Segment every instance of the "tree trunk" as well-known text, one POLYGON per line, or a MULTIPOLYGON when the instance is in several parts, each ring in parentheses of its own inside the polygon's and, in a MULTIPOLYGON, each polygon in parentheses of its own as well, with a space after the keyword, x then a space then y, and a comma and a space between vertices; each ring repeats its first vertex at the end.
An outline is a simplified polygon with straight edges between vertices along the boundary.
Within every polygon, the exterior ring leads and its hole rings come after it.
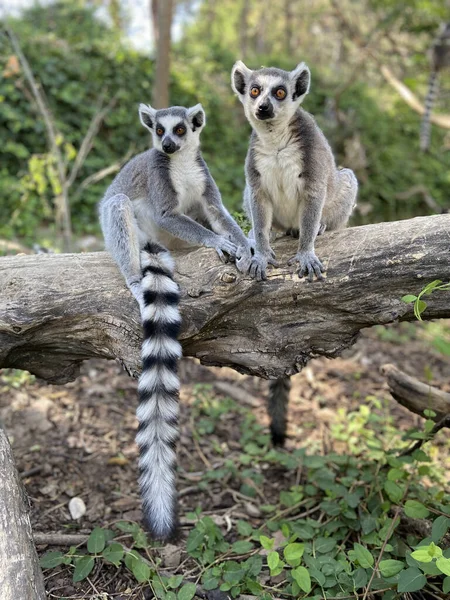
POLYGON ((14 464, 13 457, 7 436, 0 426, 0 566, 0 591, 2 600, 45 600, 46 596, 43 580, 33 539, 26 498, 20 479, 14 464))
POLYGON ((156 60, 154 79, 154 86, 153 99, 152 103, 154 108, 165 108, 169 106, 170 59, 171 35, 171 31, 173 7, 173 0, 153 0, 157 8, 153 10, 153 14, 157 13, 157 31, 156 60))
POLYGON ((248 48, 248 18, 250 6, 250 0, 243 0, 240 16, 239 23, 239 32, 241 56, 242 60, 246 59, 248 48))
MULTIPOLYGON (((206 365, 229 366, 241 372, 271 378, 297 373, 311 358, 318 356, 336 357, 354 342, 361 328, 403 320, 414 320, 413 307, 402 302, 401 297, 406 294, 418 294, 426 284, 436 279, 450 281, 450 214, 352 228, 319 236, 315 248, 327 269, 327 279, 310 284, 298 278, 286 264, 297 248, 297 241, 284 237, 273 244, 282 267, 269 270, 267 282, 257 282, 238 273, 233 265, 222 265, 213 250, 203 248, 174 255, 177 265, 176 277, 182 289, 181 309, 183 318, 181 338, 184 355, 198 357, 206 365)), ((118 358, 130 373, 137 374, 140 368, 141 327, 138 307, 115 264, 105 252, 72 255, 43 255, 7 257, 0 258, 0 367, 25 369, 51 382, 64 383, 76 378, 81 361, 91 357, 118 358)), ((424 319, 450 317, 449 293, 437 291, 426 299, 428 306, 423 315, 424 319)))

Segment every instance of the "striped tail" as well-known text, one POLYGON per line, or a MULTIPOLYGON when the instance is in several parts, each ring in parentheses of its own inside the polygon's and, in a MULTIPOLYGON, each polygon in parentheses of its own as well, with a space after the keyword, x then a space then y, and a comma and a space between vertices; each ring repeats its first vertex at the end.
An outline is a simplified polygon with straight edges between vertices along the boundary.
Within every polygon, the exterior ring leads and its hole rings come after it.
POLYGON ((287 424, 287 410, 291 385, 290 377, 284 377, 269 381, 268 412, 271 419, 270 427, 272 442, 274 446, 284 446, 286 436, 287 424))
POLYGON ((428 93, 425 102, 425 109, 421 123, 420 136, 420 149, 424 152, 428 150, 430 142, 431 120, 431 114, 438 90, 438 71, 433 70, 430 76, 428 93))
POLYGON ((142 313, 144 340, 142 348, 142 373, 139 379, 139 405, 137 411, 139 426, 136 440, 140 454, 139 460, 141 497, 145 523, 151 535, 156 539, 166 540, 174 537, 177 527, 176 466, 176 443, 178 438, 179 390, 180 385, 177 375, 177 363, 182 354, 181 347, 177 339, 181 323, 178 307, 179 299, 179 288, 173 277, 174 263, 166 249, 154 243, 148 243, 141 253, 142 277, 142 287, 144 302, 142 313))

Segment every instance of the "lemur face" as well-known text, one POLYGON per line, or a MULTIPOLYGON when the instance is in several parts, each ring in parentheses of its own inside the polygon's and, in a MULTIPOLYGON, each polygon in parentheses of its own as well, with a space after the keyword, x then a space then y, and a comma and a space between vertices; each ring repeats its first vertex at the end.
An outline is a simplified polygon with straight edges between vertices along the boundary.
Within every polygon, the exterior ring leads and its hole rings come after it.
POLYGON ((188 109, 183 107, 173 107, 166 109, 155 110, 150 106, 141 104, 139 108, 140 119, 143 125, 152 133, 153 145, 156 149, 168 155, 172 155, 188 148, 197 148, 200 142, 199 137, 201 131, 205 124, 205 112, 200 104, 188 109))
POLYGON ((256 126, 262 121, 276 121, 280 122, 289 121, 308 92, 310 83, 310 71, 304 63, 300 63, 294 70, 290 72, 275 68, 264 68, 253 71, 248 68, 239 60, 234 66, 232 72, 232 87, 243 104, 246 115, 250 122, 256 126))

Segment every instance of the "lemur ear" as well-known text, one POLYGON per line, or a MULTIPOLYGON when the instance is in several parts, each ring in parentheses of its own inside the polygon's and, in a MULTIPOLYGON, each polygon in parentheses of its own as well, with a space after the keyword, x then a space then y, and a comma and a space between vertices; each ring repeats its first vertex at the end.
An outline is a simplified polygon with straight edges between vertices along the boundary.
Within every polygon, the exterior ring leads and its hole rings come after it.
POLYGON ((245 64, 241 61, 237 61, 234 65, 232 69, 231 78, 231 83, 233 91, 237 94, 242 96, 245 93, 247 82, 252 71, 251 69, 247 68, 245 64))
POLYGON ((303 61, 302 63, 298 64, 294 70, 290 72, 290 77, 294 84, 293 100, 297 100, 298 102, 302 102, 307 93, 309 92, 311 75, 309 69, 303 61))
POLYGON ((198 129, 202 129, 206 123, 206 118, 204 110, 201 104, 198 104, 193 107, 188 109, 187 112, 188 119, 191 125, 193 131, 196 131, 198 129))
POLYGON ((141 123, 150 131, 152 132, 155 122, 156 110, 149 105, 144 105, 146 104, 141 103, 139 107, 139 115, 141 123))

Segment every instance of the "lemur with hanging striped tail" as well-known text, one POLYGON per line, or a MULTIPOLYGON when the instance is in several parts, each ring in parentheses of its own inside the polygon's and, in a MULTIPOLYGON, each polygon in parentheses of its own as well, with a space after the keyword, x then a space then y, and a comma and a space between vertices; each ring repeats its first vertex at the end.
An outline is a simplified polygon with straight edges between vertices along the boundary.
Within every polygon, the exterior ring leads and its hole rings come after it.
POLYGON ((139 449, 140 483, 144 520, 152 536, 166 541, 175 535, 177 522, 176 475, 176 442, 178 438, 178 401, 180 384, 177 375, 177 363, 181 356, 181 347, 177 339, 181 323, 178 307, 180 290, 173 277, 174 265, 168 250, 185 246, 203 246, 214 248, 222 260, 234 259, 239 270, 246 273, 252 267, 253 259, 250 243, 223 205, 219 191, 201 155, 199 136, 205 124, 205 114, 200 104, 192 108, 176 107, 160 110, 141 104, 139 109, 140 121, 153 135, 153 148, 135 157, 123 167, 110 186, 99 206, 100 220, 106 247, 118 265, 130 290, 139 304, 143 323, 142 373, 139 379, 139 405, 137 411, 139 428, 136 439, 139 449))

